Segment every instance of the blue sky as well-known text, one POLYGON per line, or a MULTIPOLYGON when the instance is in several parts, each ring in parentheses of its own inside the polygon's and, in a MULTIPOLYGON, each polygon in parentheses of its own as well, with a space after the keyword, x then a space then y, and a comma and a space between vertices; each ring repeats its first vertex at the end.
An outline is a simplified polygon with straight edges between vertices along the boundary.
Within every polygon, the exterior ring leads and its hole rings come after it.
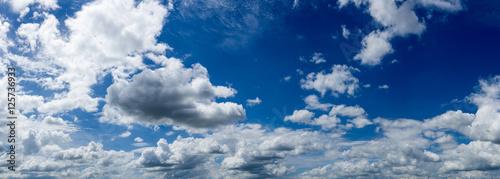
MULTIPOLYGON (((2 176, 17 178, 117 177, 162 178, 333 178, 470 177, 487 178, 497 176, 500 168, 500 80, 498 54, 500 35, 500 4, 495 1, 427 0, 372 0, 306 1, 302 0, 242 1, 210 0, 139 1, 127 0, 67 1, 4 0, 0 2, 0 68, 6 72, 8 67, 15 66, 18 72, 19 162, 16 172, 8 171, 5 163, 0 170, 2 176)), ((8 147, 7 137, 0 138, 0 157, 4 161, 8 147)), ((6 121, 2 121, 1 136, 7 135, 6 121)))

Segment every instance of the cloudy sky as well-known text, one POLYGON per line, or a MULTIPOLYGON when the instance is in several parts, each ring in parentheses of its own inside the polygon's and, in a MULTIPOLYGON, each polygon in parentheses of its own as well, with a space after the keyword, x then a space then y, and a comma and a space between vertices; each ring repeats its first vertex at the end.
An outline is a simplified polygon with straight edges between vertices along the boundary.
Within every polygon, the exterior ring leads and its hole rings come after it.
MULTIPOLYGON (((0 172, 2 177, 158 178, 336 178, 467 177, 488 178, 500 175, 500 62, 498 58, 500 35, 500 3, 496 1, 436 0, 267 0, 246 1, 225 0, 0 0, 0 62, 1 94, 7 94, 7 67, 17 68, 17 161, 16 172, 8 171, 6 160, 9 146, 7 120, 0 120, 0 172)), ((5 110, 8 100, 0 100, 0 106, 5 110)), ((7 111, 1 110, 0 117, 6 119, 7 111)))

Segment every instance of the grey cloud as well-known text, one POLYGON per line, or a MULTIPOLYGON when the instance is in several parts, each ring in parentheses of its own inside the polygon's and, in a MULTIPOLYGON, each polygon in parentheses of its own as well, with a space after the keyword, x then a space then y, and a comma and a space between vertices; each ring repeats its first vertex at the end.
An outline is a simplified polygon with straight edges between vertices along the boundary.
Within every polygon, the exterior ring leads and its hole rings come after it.
POLYGON ((199 64, 195 64, 190 68, 185 68, 179 60, 171 58, 168 62, 166 67, 152 71, 148 69, 134 76, 130 82, 116 82, 108 88, 108 93, 106 97, 108 104, 108 108, 115 108, 124 114, 133 117, 132 121, 127 121, 119 118, 113 121, 111 114, 105 114, 101 120, 106 121, 129 124, 133 122, 147 124, 157 124, 182 125, 197 128, 209 128, 218 126, 245 118, 245 111, 242 105, 230 102, 223 102, 219 103, 215 102, 215 98, 225 98, 234 96, 236 92, 233 88, 221 86, 214 86, 210 83, 207 70, 199 64))

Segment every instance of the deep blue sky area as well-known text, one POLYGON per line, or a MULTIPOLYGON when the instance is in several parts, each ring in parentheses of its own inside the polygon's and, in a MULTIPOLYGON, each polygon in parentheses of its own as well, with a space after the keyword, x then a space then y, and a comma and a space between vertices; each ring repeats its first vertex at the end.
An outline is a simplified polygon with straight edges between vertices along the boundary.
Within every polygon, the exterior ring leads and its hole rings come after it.
POLYGON ((423 35, 408 35, 392 39, 391 43, 395 52, 384 57, 382 66, 368 67, 359 65, 358 61, 346 60, 340 48, 342 41, 351 44, 360 43, 361 37, 346 40, 342 36, 341 24, 350 29, 370 30, 372 22, 368 14, 358 11, 353 11, 355 5, 349 5, 344 9, 328 8, 327 3, 319 3, 317 8, 302 8, 290 10, 274 22, 263 25, 258 34, 251 36, 249 42, 228 47, 221 47, 216 43, 226 37, 215 32, 209 32, 202 30, 218 27, 219 23, 209 21, 199 22, 194 20, 178 19, 174 13, 165 26, 168 30, 181 29, 185 32, 195 34, 188 36, 174 36, 162 35, 179 54, 191 54, 185 61, 186 65, 197 61, 207 68, 214 84, 223 85, 227 82, 232 84, 238 91, 235 101, 241 101, 258 96, 264 103, 248 110, 248 119, 263 119, 273 117, 272 109, 287 106, 290 114, 292 110, 305 106, 301 98, 291 97, 297 93, 304 97, 315 92, 300 90, 299 80, 306 75, 297 75, 296 69, 300 69, 307 73, 328 70, 333 64, 348 64, 360 69, 361 73, 356 74, 362 83, 373 85, 368 89, 361 88, 355 97, 336 97, 327 96, 325 102, 337 103, 358 104, 364 108, 371 117, 427 119, 451 109, 449 103, 454 99, 462 99, 474 91, 473 87, 478 85, 478 79, 487 78, 499 73, 499 63, 496 56, 499 47, 497 43, 500 37, 498 25, 486 19, 498 20, 485 11, 492 8, 480 2, 471 1, 466 3, 469 8, 465 11, 443 15, 437 11, 432 19, 424 19, 428 25, 423 35), (301 62, 298 57, 310 58, 314 52, 323 53, 327 62, 320 65, 301 62), (379 85, 387 84, 390 88, 386 90, 374 89, 379 85), (282 81, 285 76, 292 76, 289 82, 282 81), (399 61, 394 64, 387 64, 394 59, 399 61), (331 37, 336 35, 337 39, 331 37))

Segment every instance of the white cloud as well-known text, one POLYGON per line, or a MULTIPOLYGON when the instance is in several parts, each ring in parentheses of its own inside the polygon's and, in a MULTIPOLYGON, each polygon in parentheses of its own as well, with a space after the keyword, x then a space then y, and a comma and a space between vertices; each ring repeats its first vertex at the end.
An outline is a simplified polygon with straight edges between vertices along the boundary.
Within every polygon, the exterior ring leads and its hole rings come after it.
POLYGON ((334 105, 328 103, 326 104, 322 104, 317 101, 317 97, 312 95, 305 98, 305 100, 308 105, 305 109, 301 110, 295 110, 292 115, 286 116, 284 120, 293 122, 297 123, 301 123, 311 125, 321 126, 323 130, 331 130, 340 127, 339 129, 352 129, 353 125, 357 128, 362 128, 373 123, 367 119, 367 115, 363 108, 356 106, 334 105), (317 109, 326 110, 331 107, 332 108, 328 115, 324 114, 317 118, 311 119, 314 117, 315 113, 308 111, 307 109, 317 109), (346 125, 338 125, 342 120, 337 116, 347 117, 349 118, 346 125))
POLYGON ((284 81, 288 81, 293 77, 289 76, 287 76, 283 78, 284 81))
POLYGON ((298 6, 299 0, 294 0, 293 5, 293 9, 294 9, 298 6))
POLYGON ((367 159, 363 159, 359 161, 340 161, 333 164, 329 164, 321 167, 315 168, 309 171, 305 172, 299 175, 304 178, 342 178, 349 177, 366 176, 370 175, 372 176, 381 171, 375 163, 370 163, 367 159))
POLYGON ((13 42, 8 38, 7 34, 10 30, 10 23, 6 21, 3 16, 0 15, 0 49, 2 53, 7 53, 8 51, 8 47, 12 46, 13 44, 13 42))
POLYGON ((119 137, 125 138, 130 136, 131 134, 131 132, 127 131, 125 131, 125 132, 119 135, 119 137))
POLYGON ((191 138, 179 138, 170 144, 164 139, 160 139, 157 143, 157 147, 150 149, 146 149, 142 154, 140 158, 136 161, 136 165, 143 167, 148 167, 144 169, 169 171, 170 170, 179 170, 192 169, 206 162, 211 155, 209 154, 227 153, 229 149, 226 145, 221 145, 214 140, 209 138, 202 139, 189 137, 191 138))
POLYGON ((369 7, 367 11, 374 20, 374 21, 383 26, 383 28, 375 30, 363 38, 362 43, 363 48, 361 50, 354 58, 356 60, 361 60, 361 64, 370 66, 374 66, 380 64, 384 56, 394 52, 390 40, 396 36, 405 37, 411 34, 420 35, 425 31, 426 27, 425 22, 422 22, 416 14, 415 9, 419 7, 428 8, 432 8, 436 7, 444 11, 455 12, 462 10, 461 1, 459 0, 453 0, 449 1, 445 0, 439 0, 435 1, 427 0, 420 0, 399 2, 395 0, 342 0, 338 2, 340 8, 344 7, 347 3, 352 2, 359 8, 369 7), (359 6, 363 4, 368 6, 359 6))
POLYGON ((477 141, 473 141, 468 144, 462 144, 455 149, 445 152, 444 154, 449 160, 444 162, 444 164, 440 170, 448 172, 449 171, 459 171, 482 170, 495 170, 500 169, 500 145, 489 142, 477 141))
POLYGON ((388 89, 389 87, 389 86, 385 84, 383 85, 379 85, 378 88, 381 89, 388 89))
POLYGON ((283 119, 286 121, 289 121, 298 123, 302 123, 309 124, 311 121, 312 117, 314 117, 314 113, 307 110, 295 110, 291 116, 287 116, 283 119))
POLYGON ((330 106, 331 107, 335 105, 328 103, 320 103, 318 97, 319 96, 314 95, 310 95, 305 98, 304 99, 305 103, 307 104, 306 109, 314 110, 318 110, 317 109, 325 111, 329 110, 330 106))
MULTIPOLYGON (((38 83, 48 89, 65 89, 61 92, 55 93, 53 98, 49 99, 36 110, 42 113, 54 114, 79 108, 90 112, 97 111, 98 102, 103 99, 92 97, 92 85, 96 84, 98 79, 111 72, 114 78, 121 78, 140 69, 145 67, 141 57, 144 52, 152 52, 161 53, 170 48, 165 44, 157 43, 156 38, 159 34, 163 26, 164 18, 167 14, 167 8, 161 5, 156 1, 145 1, 137 4, 132 0, 124 1, 96 1, 84 5, 80 11, 76 12, 74 17, 68 18, 64 23, 68 29, 66 33, 61 33, 58 27, 60 22, 54 16, 43 12, 44 21, 40 24, 21 24, 16 32, 26 50, 37 52, 32 58, 26 59, 13 55, 7 56, 13 60, 20 60, 19 67, 26 71, 27 76, 32 73, 43 72, 28 80, 38 83)), ((48 0, 42 3, 50 4, 48 0)))
POLYGON ((371 86, 371 84, 366 84, 364 85, 363 86, 363 87, 368 88, 372 87, 371 86))
POLYGON ((362 47, 361 52, 354 57, 355 60, 361 60, 361 64, 365 65, 374 66, 380 64, 382 60, 382 57, 394 51, 389 41, 393 35, 385 31, 377 31, 370 32, 370 34, 363 38, 362 42, 363 48, 362 47))
POLYGON ((137 137, 133 140, 136 142, 142 142, 145 140, 141 139, 143 138, 137 137))
POLYGON ((310 62, 317 64, 318 64, 326 62, 326 60, 324 58, 322 53, 319 53, 315 52, 312 57, 311 56, 310 62))
POLYGON ((22 10, 24 9, 32 4, 37 4, 39 9, 52 10, 59 8, 57 0, 2 0, 2 2, 10 3, 9 4, 13 11, 18 13, 23 11, 22 10))
POLYGON ((454 12, 458 11, 463 10, 463 8, 461 0, 418 0, 417 3, 425 7, 436 7, 447 11, 454 12))
POLYGON ((475 118, 470 127, 470 136, 476 139, 481 140, 491 141, 495 143, 500 144, 500 121, 497 119, 500 119, 500 76, 496 76, 488 80, 480 80, 480 85, 481 91, 478 92, 471 95, 469 100, 474 104, 478 106, 478 109, 475 115, 475 118))
POLYGON ((341 25, 342 30, 342 34, 345 39, 349 39, 348 38, 351 33, 350 32, 346 27, 346 25, 341 25))
POLYGON ((331 68, 332 72, 327 74, 323 71, 316 73, 311 73, 307 75, 306 79, 300 79, 301 84, 301 88, 311 90, 309 89, 313 89, 321 93, 322 97, 328 90, 332 91, 332 95, 336 96, 346 93, 350 95, 354 95, 355 90, 359 88, 358 84, 359 80, 351 74, 354 71, 359 71, 357 68, 349 67, 346 65, 335 65, 331 68))
POLYGON ((247 99, 247 106, 254 106, 260 104, 262 102, 258 97, 255 99, 247 99))
POLYGON ((233 88, 221 86, 213 86, 209 81, 207 69, 199 64, 193 64, 191 68, 185 68, 179 59, 169 58, 166 62, 166 67, 160 68, 153 71, 148 69, 132 77, 131 82, 123 81, 117 81, 108 88, 106 98, 108 103, 104 107, 104 115, 99 119, 103 122, 108 122, 118 124, 126 124, 136 123, 148 125, 152 124, 159 125, 180 125, 188 127, 201 128, 213 127, 229 123, 235 120, 245 119, 245 111, 241 105, 230 102, 223 102, 219 103, 215 102, 215 98, 225 98, 234 96, 236 92, 233 88))
POLYGON ((30 11, 30 8, 28 7, 23 8, 20 12, 20 14, 18 18, 18 21, 21 21, 23 17, 27 15, 30 11))

